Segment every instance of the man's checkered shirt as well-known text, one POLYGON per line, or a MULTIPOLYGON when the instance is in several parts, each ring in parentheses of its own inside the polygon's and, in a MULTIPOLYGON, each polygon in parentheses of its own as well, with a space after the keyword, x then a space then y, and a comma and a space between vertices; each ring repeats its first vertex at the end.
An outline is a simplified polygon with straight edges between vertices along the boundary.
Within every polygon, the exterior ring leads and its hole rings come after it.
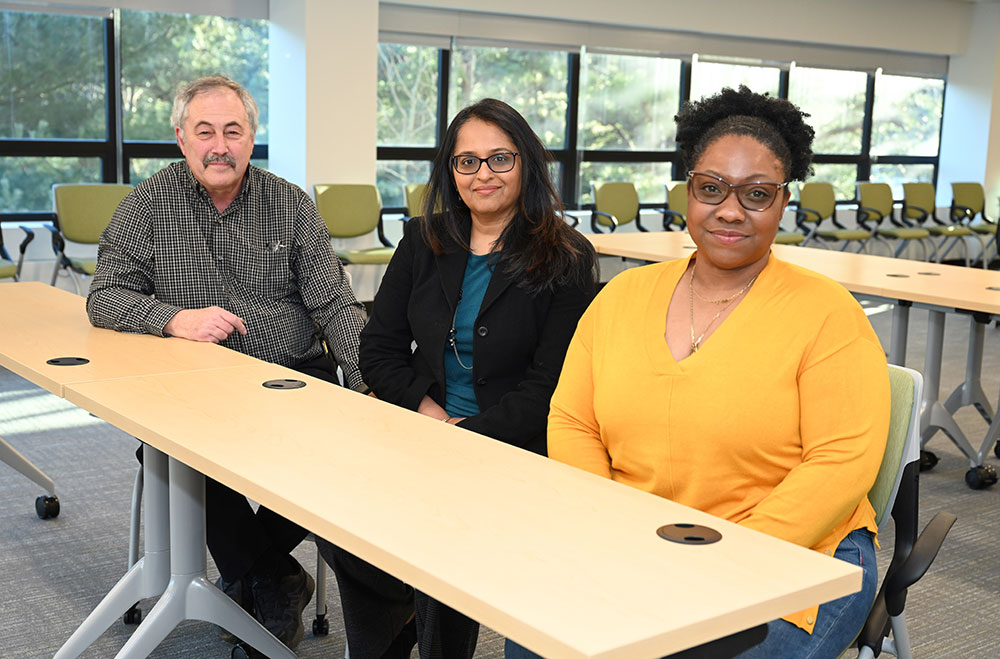
POLYGON ((322 332, 345 376, 346 385, 356 390, 364 387, 358 367, 358 335, 365 322, 364 309, 351 291, 344 268, 331 249, 327 229, 313 202, 300 188, 266 171, 250 166, 242 191, 221 215, 204 188, 193 176, 186 162, 175 162, 142 183, 120 205, 100 239, 97 267, 86 305, 93 325, 128 332, 162 335, 164 326, 178 310, 219 306, 244 319, 248 334, 233 333, 222 345, 272 363, 293 366, 323 354, 318 332, 322 332))

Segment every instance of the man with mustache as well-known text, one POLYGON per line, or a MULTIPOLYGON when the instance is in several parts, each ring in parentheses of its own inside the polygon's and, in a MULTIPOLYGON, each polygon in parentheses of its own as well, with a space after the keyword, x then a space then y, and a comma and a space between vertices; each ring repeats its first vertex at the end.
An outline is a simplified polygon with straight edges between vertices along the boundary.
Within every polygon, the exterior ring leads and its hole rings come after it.
MULTIPOLYGON (((227 77, 211 76, 183 85, 176 95, 171 120, 185 160, 172 163, 136 187, 121 203, 100 240, 97 266, 87 301, 88 314, 94 326, 218 343, 252 356, 335 382, 338 364, 348 387, 366 392, 358 367, 358 336, 365 320, 363 306, 356 300, 343 267, 331 249, 327 229, 313 202, 299 187, 249 164, 258 123, 258 111, 252 96, 240 85, 227 77)), ((277 637, 293 650, 303 636, 301 613, 311 597, 315 583, 290 554, 308 532, 262 506, 255 512, 244 496, 210 479, 206 479, 207 544, 220 572, 219 587, 260 620, 277 637)))

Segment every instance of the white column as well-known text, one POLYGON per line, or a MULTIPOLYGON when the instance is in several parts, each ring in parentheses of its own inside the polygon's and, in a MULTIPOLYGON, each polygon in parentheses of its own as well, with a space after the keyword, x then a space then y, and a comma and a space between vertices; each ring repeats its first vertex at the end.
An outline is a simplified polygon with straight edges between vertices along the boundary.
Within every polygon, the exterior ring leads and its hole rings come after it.
POLYGON ((311 194, 313 185, 319 183, 375 183, 378 8, 378 0, 270 0, 269 170, 299 185, 311 194))
POLYGON ((951 201, 951 182, 964 181, 984 183, 986 193, 986 214, 995 219, 998 214, 998 195, 1000 191, 1000 5, 992 3, 977 3, 974 8, 974 19, 969 35, 968 47, 964 54, 951 57, 950 62, 944 112, 938 183, 938 206, 948 206, 951 201))

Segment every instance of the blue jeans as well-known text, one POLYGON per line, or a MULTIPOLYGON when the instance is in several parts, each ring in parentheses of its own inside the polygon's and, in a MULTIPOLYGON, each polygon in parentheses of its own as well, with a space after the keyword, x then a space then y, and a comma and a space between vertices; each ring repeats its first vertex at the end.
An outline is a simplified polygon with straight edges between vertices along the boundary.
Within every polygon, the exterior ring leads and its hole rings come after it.
MULTIPOLYGON (((873 538, 867 529, 857 529, 844 538, 834 554, 835 558, 863 567, 863 578, 861 591, 819 606, 816 625, 812 635, 789 622, 779 619, 768 623, 768 635, 764 642, 738 655, 738 659, 836 659, 856 637, 866 619, 876 594, 877 578, 876 557, 873 538)), ((505 643, 505 659, 543 659, 538 655, 508 639, 505 643)))

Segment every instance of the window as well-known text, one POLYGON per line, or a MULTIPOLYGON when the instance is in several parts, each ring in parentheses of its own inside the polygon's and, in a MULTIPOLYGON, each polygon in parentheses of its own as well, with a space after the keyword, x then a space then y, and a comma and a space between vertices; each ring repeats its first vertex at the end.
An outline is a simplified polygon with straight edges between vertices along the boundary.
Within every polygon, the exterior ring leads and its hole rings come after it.
POLYGON ((434 147, 437 142, 437 116, 439 75, 438 50, 433 48, 395 44, 378 44, 378 92, 377 140, 379 146, 416 146, 434 147))
POLYGON ((769 67, 706 61, 695 59, 692 69, 690 98, 694 100, 715 94, 725 87, 738 88, 741 84, 758 93, 767 93, 777 98, 780 84, 780 70, 775 67, 769 67))
POLYGON ((650 57, 592 54, 587 54, 583 59, 581 70, 580 118, 578 140, 582 148, 592 150, 614 150, 635 151, 672 150, 676 148, 674 117, 680 106, 680 60, 650 57))
POLYGON ((856 195, 856 184, 858 179, 857 166, 853 164, 813 163, 814 175, 808 179, 809 181, 828 182, 833 185, 836 198, 843 200, 854 199, 856 195))
POLYGON ((582 204, 593 204, 593 197, 590 185, 594 182, 623 181, 635 183, 640 201, 644 204, 654 203, 662 207, 666 199, 666 185, 672 181, 672 162, 654 163, 590 162, 584 162, 580 169, 580 181, 581 187, 579 196, 582 204))
POLYGON ((871 181, 889 183, 892 189, 894 199, 903 199, 903 183, 924 182, 933 183, 934 171, 934 164, 873 164, 871 171, 871 181))
POLYGON ((564 148, 566 141, 568 58, 565 52, 505 48, 459 47, 452 52, 450 76, 448 116, 450 121, 459 110, 485 97, 498 98, 518 110, 549 149, 564 148))
POLYGON ((52 207, 52 185, 58 183, 101 182, 101 162, 99 158, 55 157, 2 157, 0 161, 0 202, 4 213, 31 212, 52 207))
POLYGON ((430 178, 430 161, 378 160, 376 170, 376 182, 384 207, 405 207, 404 189, 407 184, 414 183, 425 183, 430 178))
POLYGON ((944 82, 940 80, 883 74, 877 73, 875 83, 871 153, 877 156, 891 155, 904 156, 923 156, 936 157, 938 153, 943 104, 944 82))
POLYGON ((789 75, 789 100, 810 115, 809 122, 816 131, 813 148, 816 154, 861 154, 867 83, 867 76, 864 72, 800 67, 793 67, 789 75))

